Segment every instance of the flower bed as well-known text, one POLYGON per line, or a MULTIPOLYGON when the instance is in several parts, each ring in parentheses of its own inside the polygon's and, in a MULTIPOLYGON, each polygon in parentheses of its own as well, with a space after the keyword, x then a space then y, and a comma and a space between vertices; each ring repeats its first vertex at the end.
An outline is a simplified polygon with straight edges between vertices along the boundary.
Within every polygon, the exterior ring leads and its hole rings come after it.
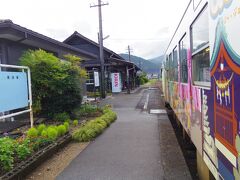
MULTIPOLYGON (((37 162, 38 157, 42 157, 47 150, 53 150, 61 144, 63 144, 65 140, 72 139, 68 132, 69 125, 66 121, 64 124, 56 126, 50 125, 52 126, 47 126, 43 124, 40 125, 36 128, 31 128, 25 133, 27 134, 15 139, 8 137, 0 138, 0 175, 0 179, 13 179, 24 174, 21 169, 26 169, 33 168, 33 163, 37 162), (17 175, 20 173, 21 175, 17 175)), ((24 170, 23 172, 28 172, 24 170)), ((49 151, 47 155, 51 153, 49 153, 49 151)))
POLYGON ((80 127, 79 127, 79 121, 77 120, 72 121, 70 129, 69 124, 70 120, 65 121, 63 124, 57 125, 50 125, 40 124, 35 128, 31 128, 24 132, 22 136, 15 139, 8 137, 0 138, 0 179, 24 179, 25 176, 67 143, 71 141, 72 137, 75 140, 83 142, 91 140, 103 132, 103 130, 116 120, 117 117, 115 112, 113 112, 107 105, 103 108, 86 106, 78 111, 84 114, 84 113, 88 115, 97 112, 97 114, 102 116, 96 118, 92 120, 81 122, 80 127), (75 131, 71 134, 70 132, 75 131))
POLYGON ((7 180, 22 179, 30 172, 37 167, 43 162, 54 154, 61 148, 69 142, 72 140, 71 136, 69 133, 59 138, 57 141, 53 143, 48 145, 40 150, 31 155, 32 156, 26 159, 26 160, 16 164, 14 168, 0 177, 0 179, 7 180))

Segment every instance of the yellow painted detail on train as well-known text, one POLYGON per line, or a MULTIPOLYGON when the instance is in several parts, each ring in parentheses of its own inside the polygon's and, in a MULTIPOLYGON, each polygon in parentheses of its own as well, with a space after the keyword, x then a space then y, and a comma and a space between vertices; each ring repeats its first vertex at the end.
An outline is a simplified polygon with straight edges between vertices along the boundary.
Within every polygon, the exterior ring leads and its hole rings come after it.
MULTIPOLYGON (((222 90, 226 89, 229 85, 233 77, 233 72, 229 80, 223 82, 220 80, 216 80, 215 76, 213 76, 215 81, 218 88, 222 90)), ((223 94, 222 96, 224 96, 223 94)))

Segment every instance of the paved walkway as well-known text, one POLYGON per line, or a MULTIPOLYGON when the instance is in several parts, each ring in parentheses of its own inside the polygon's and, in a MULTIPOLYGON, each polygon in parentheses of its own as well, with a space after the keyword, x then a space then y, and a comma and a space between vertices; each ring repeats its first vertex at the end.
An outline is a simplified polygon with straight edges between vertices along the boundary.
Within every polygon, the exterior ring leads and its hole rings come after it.
POLYGON ((59 180, 142 180, 180 179, 191 179, 188 169, 182 155, 172 128, 166 114, 163 115, 149 114, 148 111, 144 111, 142 105, 147 103, 141 103, 148 100, 150 108, 151 100, 152 98, 159 109, 160 103, 156 104, 156 90, 142 90, 130 95, 126 94, 121 94, 105 100, 103 103, 111 103, 118 115, 117 121, 113 124, 99 137, 93 142, 81 153, 77 157, 57 178, 59 180))

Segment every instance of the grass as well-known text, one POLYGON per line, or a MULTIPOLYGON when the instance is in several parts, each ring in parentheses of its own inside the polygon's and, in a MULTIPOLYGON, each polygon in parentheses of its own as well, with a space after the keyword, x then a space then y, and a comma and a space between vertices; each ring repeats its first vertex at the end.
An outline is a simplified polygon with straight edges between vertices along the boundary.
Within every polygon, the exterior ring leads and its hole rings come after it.
POLYGON ((108 108, 107 108, 102 112, 105 113, 101 116, 92 120, 91 120, 80 126, 80 128, 73 132, 73 136, 72 134, 73 139, 79 142, 87 142, 92 140, 99 135, 112 123, 117 119, 117 116, 115 112, 108 108))
POLYGON ((159 80, 157 79, 151 79, 145 84, 144 85, 148 86, 152 86, 156 84, 159 80))

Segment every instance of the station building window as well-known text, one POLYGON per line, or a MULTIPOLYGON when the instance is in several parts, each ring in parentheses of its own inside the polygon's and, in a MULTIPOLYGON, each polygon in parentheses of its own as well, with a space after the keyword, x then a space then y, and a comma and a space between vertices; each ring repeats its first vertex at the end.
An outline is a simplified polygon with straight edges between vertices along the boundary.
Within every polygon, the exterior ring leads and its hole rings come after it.
POLYGON ((93 85, 94 83, 94 75, 93 71, 87 71, 87 76, 88 78, 86 80, 86 84, 89 85, 93 85))
POLYGON ((175 47, 173 51, 173 79, 174 81, 178 81, 178 60, 177 51, 177 47, 175 47))
POLYGON ((189 42, 187 38, 186 33, 182 38, 179 43, 179 51, 180 67, 180 78, 181 82, 186 83, 188 82, 188 74, 187 57, 187 49, 189 46, 189 42))
POLYGON ((194 22, 191 27, 192 43, 192 67, 193 81, 194 85, 205 86, 210 86, 210 67, 209 46, 209 31, 208 18, 208 14, 207 7, 205 7, 205 8, 200 14, 194 22))

